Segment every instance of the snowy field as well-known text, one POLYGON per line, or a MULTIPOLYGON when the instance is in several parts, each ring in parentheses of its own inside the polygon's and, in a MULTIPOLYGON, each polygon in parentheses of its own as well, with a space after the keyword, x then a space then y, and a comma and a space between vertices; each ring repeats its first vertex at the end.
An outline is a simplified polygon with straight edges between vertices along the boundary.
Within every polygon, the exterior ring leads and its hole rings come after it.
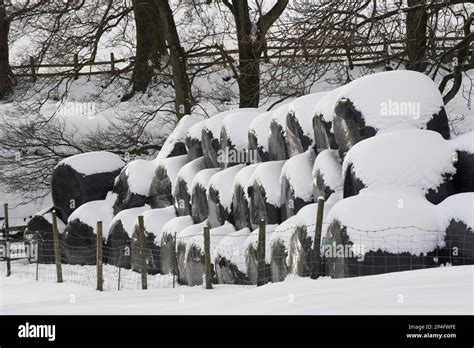
POLYGON ((134 291, 128 290, 101 293, 92 289, 69 283, 60 284, 23 279, 14 276, 7 278, 2 274, 0 278, 0 314, 5 315, 107 314, 151 314, 156 315, 163 314, 172 315, 191 314, 195 315, 210 314, 309 314, 316 315, 347 314, 352 315, 387 314, 437 315, 441 314, 456 315, 472 315, 474 311, 474 266, 457 266, 346 279, 328 279, 312 280, 308 278, 300 278, 288 277, 286 281, 261 287, 225 286, 217 286, 212 290, 205 290, 202 286, 134 291))

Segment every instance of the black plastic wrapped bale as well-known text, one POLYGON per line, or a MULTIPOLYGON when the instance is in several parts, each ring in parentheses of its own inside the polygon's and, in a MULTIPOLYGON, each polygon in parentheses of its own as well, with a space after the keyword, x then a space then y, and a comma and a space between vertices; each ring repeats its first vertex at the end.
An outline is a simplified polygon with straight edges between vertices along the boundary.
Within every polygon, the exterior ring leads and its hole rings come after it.
POLYGON ((233 185, 232 205, 233 219, 236 229, 242 229, 250 226, 250 199, 247 189, 249 181, 258 164, 253 164, 243 168, 239 171, 235 177, 233 185))
POLYGON ((338 97, 334 112, 333 127, 341 158, 353 146, 360 141, 375 135, 377 131, 405 127, 432 130, 441 134, 444 139, 449 139, 450 133, 448 121, 442 97, 435 83, 426 75, 418 72, 405 70, 398 70, 378 73, 361 77, 351 82, 344 87, 338 97))
MULTIPOLYGON (((257 284, 258 274, 258 246, 259 230, 257 227, 249 236, 244 243, 242 247, 245 259, 246 271, 248 278, 249 284, 253 285, 257 284)), ((270 249, 270 242, 273 231, 279 226, 274 224, 272 225, 266 225, 265 254, 266 254, 265 271, 265 283, 271 280, 271 269, 269 257, 270 249)))
POLYGON ((316 201, 318 197, 322 197, 326 200, 335 192, 343 192, 342 166, 338 151, 326 149, 318 154, 314 163, 312 174, 313 176, 313 183, 314 187, 313 192, 313 196, 316 201))
POLYGON ((249 125, 248 135, 249 149, 249 153, 255 153, 258 162, 265 162, 269 160, 268 137, 270 130, 270 125, 273 118, 277 109, 275 109, 259 114, 249 125))
POLYGON ((106 239, 106 243, 104 251, 107 263, 124 268, 131 269, 131 239, 135 222, 138 216, 150 209, 150 205, 144 205, 146 206, 132 208, 121 211, 114 217, 110 224, 109 230, 107 234, 103 233, 106 239))
POLYGON ((383 188, 382 190, 368 189, 362 191, 359 195, 344 199, 336 204, 330 211, 326 220, 330 224, 322 240, 322 255, 325 274, 334 278, 361 276, 426 268, 439 266, 440 257, 443 253, 446 233, 443 231, 436 206, 427 201, 423 195, 411 190, 403 191, 399 188, 383 188))
MULTIPOLYGON (((36 249, 36 254, 31 253, 31 256, 36 256, 38 263, 55 263, 54 242, 52 220, 52 216, 51 211, 55 208, 50 208, 37 213, 27 222, 27 226, 24 232, 25 243, 36 249)), ((62 235, 65 228, 65 224, 61 220, 57 219, 59 233, 62 235)), ((62 259, 64 259, 64 254, 62 259)))
POLYGON ((444 252, 439 263, 453 265, 470 265, 474 264, 474 193, 469 192, 454 195, 449 197, 438 205, 439 212, 439 216, 443 217, 446 228, 446 232, 444 252))
POLYGON ((191 161, 183 166, 179 171, 177 175, 174 191, 174 202, 176 207, 176 211, 179 216, 191 215, 191 208, 192 182, 197 174, 202 170, 205 169, 205 162, 203 157, 200 157, 191 161))
POLYGON ((84 203, 91 201, 104 199, 109 191, 113 189, 115 177, 120 173, 125 164, 119 156, 112 153, 100 151, 85 153, 69 157, 61 161, 54 169, 52 176, 51 191, 54 205, 61 213, 59 217, 66 223, 68 218, 73 211, 84 203))
POLYGON ((287 115, 286 122, 287 145, 289 157, 305 152, 314 145, 314 133, 312 121, 314 113, 315 107, 322 97, 323 98, 327 93, 325 92, 320 92, 302 96, 296 99, 289 104, 289 111, 287 115))
POLYGON ((113 192, 117 194, 117 197, 114 206, 114 214, 116 214, 123 210, 142 206, 145 204, 149 203, 150 198, 150 185, 152 181, 156 165, 155 161, 136 159, 127 164, 115 181, 113 192))
POLYGON ((456 138, 451 141, 455 152, 456 164, 455 162, 456 172, 453 179, 454 183, 454 188, 456 193, 469 192, 474 192, 474 130, 456 138))
POLYGON ((439 133, 425 130, 411 129, 383 133, 359 143, 347 153, 344 163, 344 197, 349 197, 359 193, 362 188, 374 186, 395 186, 416 189, 423 193, 430 202, 436 204, 455 193, 453 178, 456 169, 454 165, 456 158, 449 142, 443 139, 439 133))
POLYGON ((234 284, 245 285, 250 283, 247 275, 245 257, 243 247, 251 232, 248 228, 245 228, 234 232, 223 238, 219 243, 214 252, 213 257, 216 273, 217 282, 220 284, 234 284))
POLYGON ((288 153, 287 143, 286 136, 286 120, 288 112, 288 103, 276 109, 271 122, 270 123, 270 132, 268 136, 268 145, 269 161, 275 161, 284 160, 289 158, 288 153))
POLYGON ((315 152, 311 149, 304 153, 298 154, 286 161, 286 162, 282 169, 280 178, 281 186, 281 215, 283 221, 296 214, 304 206, 313 202, 313 188, 312 171, 315 158, 315 152))
POLYGON ((281 210, 280 206, 281 198, 281 192, 279 178, 285 161, 272 161, 258 164, 258 165, 251 177, 247 188, 250 199, 250 218, 251 228, 253 229, 257 228, 260 220, 263 219, 269 224, 277 224, 281 222, 281 210))
POLYGON ((225 118, 222 124, 220 138, 220 151, 218 155, 218 162, 220 163, 220 167, 223 169, 240 164, 244 164, 257 163, 257 155, 256 151, 249 151, 249 144, 248 131, 250 123, 262 112, 256 110, 245 112, 231 113, 225 118))
POLYGON ((186 115, 181 118, 170 134, 167 138, 160 151, 157 156, 157 160, 178 156, 185 155, 187 154, 186 142, 187 134, 188 130, 199 122, 203 121, 204 117, 201 115, 192 114, 190 115, 186 115))
POLYGON ((157 161, 152 181, 149 188, 150 196, 150 205, 154 208, 163 208, 174 204, 174 199, 173 195, 177 176, 180 169, 187 163, 188 157, 186 154, 185 155, 167 158, 157 161))
MULTIPOLYGON (((143 252, 145 255, 145 259, 147 266, 147 272, 150 274, 156 274, 162 272, 161 259, 161 233, 163 228, 167 222, 176 217, 176 212, 174 206, 169 207, 153 209, 145 211, 142 215, 144 220, 144 224, 145 249, 143 252)), ((133 233, 131 239, 131 269, 139 273, 142 270, 141 247, 139 235, 139 226, 138 219, 136 219, 133 229, 133 233)))
MULTIPOLYGON (((177 237, 179 243, 184 244, 185 253, 183 257, 178 246, 178 265, 182 264, 186 278, 187 285, 192 286, 203 284, 204 266, 205 259, 204 256, 204 245, 203 228, 205 223, 202 224, 194 225, 186 229, 177 237), (180 260, 184 258, 184 264, 180 260)), ((224 225, 210 229, 210 251, 213 282, 216 276, 213 256, 216 247, 217 247, 222 239, 235 231, 234 226, 226 221, 224 225)))
POLYGON ((205 220, 204 222, 188 226, 180 231, 178 233, 176 237, 176 253, 178 272, 178 284, 191 286, 203 284, 204 264, 204 256, 202 250, 197 250, 194 246, 192 253, 188 254, 194 239, 203 239, 203 229, 207 223, 205 220), (190 258, 190 262, 188 262, 188 258, 190 258))
POLYGON ((191 216, 180 216, 175 218, 168 221, 163 227, 161 232, 160 243, 160 248, 161 270, 162 274, 178 273, 178 269, 176 249, 177 243, 174 237, 181 231, 190 226, 194 224, 193 220, 191 216))
POLYGON ((211 118, 207 120, 203 128, 201 137, 203 154, 208 168, 217 168, 221 166, 218 160, 220 147, 220 137, 222 125, 226 117, 231 114, 242 113, 244 114, 257 110, 253 108, 243 108, 241 109, 235 109, 223 112, 215 115, 211 118))
POLYGON ((229 221, 233 223, 232 202, 232 188, 235 177, 240 170, 245 167, 244 163, 239 165, 227 168, 215 174, 210 180, 208 194, 208 203, 209 215, 208 220, 210 227, 217 227, 223 225, 225 221, 229 221))
POLYGON ((332 128, 333 117, 335 105, 338 100, 338 96, 343 87, 340 87, 326 93, 316 104, 312 121, 315 143, 316 152, 318 153, 326 149, 338 149, 338 145, 332 128))
POLYGON ((209 186, 212 176, 219 172, 219 168, 208 168, 200 171, 196 176, 191 184, 192 188, 191 205, 191 214, 195 223, 199 223, 204 221, 208 218, 209 214, 208 195, 209 186))
POLYGON ((97 222, 102 220, 103 226, 103 237, 106 236, 107 230, 113 218, 113 210, 112 206, 113 202, 110 200, 100 200, 88 202, 84 204, 72 213, 63 234, 63 240, 62 244, 67 264, 91 265, 96 263, 97 222))
POLYGON ((202 144, 201 140, 202 136, 202 131, 208 119, 205 119, 192 126, 188 131, 186 135, 186 140, 185 140, 188 157, 188 160, 191 161, 195 159, 203 156, 202 144))

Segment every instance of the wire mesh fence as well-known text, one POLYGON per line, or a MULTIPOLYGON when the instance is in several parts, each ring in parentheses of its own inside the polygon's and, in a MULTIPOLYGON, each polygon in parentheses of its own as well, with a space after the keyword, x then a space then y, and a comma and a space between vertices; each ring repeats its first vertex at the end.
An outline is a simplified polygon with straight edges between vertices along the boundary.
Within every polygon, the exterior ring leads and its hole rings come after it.
MULTIPOLYGON (((468 226, 459 224, 443 230, 431 230, 414 226, 401 226, 372 230, 365 230, 333 223, 322 222, 319 247, 314 244, 316 224, 298 225, 285 228, 281 225, 263 225, 263 231, 244 229, 238 231, 222 227, 210 229, 209 238, 210 276, 213 284, 254 285, 282 281, 290 274, 308 278, 317 268, 318 276, 329 276, 333 278, 362 276, 401 271, 456 265, 474 264, 474 235, 468 226)), ((163 236, 159 244, 145 238, 142 244, 139 239, 117 241, 112 245, 103 238, 100 243, 103 264, 101 282, 104 291, 130 290, 143 289, 144 278, 147 288, 169 288, 185 285, 192 286, 205 284, 206 278, 205 245, 204 230, 199 228, 194 234, 163 236)), ((40 238, 15 244, 16 252, 11 255, 11 271, 13 275, 41 281, 58 281, 56 260, 61 263, 63 280, 93 288, 98 287, 97 238, 75 236, 66 241, 62 237, 58 243, 59 261, 55 256, 55 244, 53 239, 40 238)), ((0 262, 0 271, 6 273, 5 262, 0 262)))

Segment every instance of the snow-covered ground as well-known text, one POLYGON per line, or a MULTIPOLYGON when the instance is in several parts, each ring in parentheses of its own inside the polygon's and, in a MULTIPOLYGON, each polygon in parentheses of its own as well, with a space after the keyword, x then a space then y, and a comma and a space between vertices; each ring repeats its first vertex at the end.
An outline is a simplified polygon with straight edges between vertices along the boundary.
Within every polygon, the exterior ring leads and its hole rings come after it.
POLYGON ((36 282, 30 279, 22 279, 15 276, 7 278, 2 274, 0 278, 0 314, 14 315, 51 314, 189 314, 197 315, 208 314, 357 314, 367 315, 372 314, 431 314, 474 315, 474 266, 457 266, 386 274, 382 275, 344 279, 333 279, 325 278, 318 280, 289 277, 286 281, 261 287, 227 286, 215 286, 213 290, 206 290, 202 286, 130 291, 99 292, 92 289, 69 283, 36 282))

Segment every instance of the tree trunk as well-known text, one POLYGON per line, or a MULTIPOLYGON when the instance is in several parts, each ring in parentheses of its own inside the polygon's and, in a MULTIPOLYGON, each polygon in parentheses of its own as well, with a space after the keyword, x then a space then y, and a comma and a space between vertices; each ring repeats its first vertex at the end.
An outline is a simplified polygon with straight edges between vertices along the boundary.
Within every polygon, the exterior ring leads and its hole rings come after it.
POLYGON ((170 6, 168 0, 155 0, 158 9, 163 23, 165 27, 166 38, 170 52, 170 61, 173 72, 173 79, 175 94, 175 107, 178 120, 182 118, 185 115, 191 113, 191 88, 187 73, 186 60, 186 53, 181 45, 179 36, 170 6))
POLYGON ((260 94, 260 71, 259 60, 261 52, 256 36, 258 34, 252 32, 252 24, 249 13, 247 0, 234 0, 232 5, 234 13, 235 24, 236 22, 239 53, 239 73, 238 82, 240 99, 239 108, 252 107, 258 107, 260 94))
POLYGON ((10 25, 10 21, 7 17, 6 12, 5 5, 3 0, 1 0, 0 3, 0 100, 4 100, 11 94, 13 90, 13 86, 12 75, 9 63, 9 45, 8 41, 10 25))
POLYGON ((145 92, 150 83, 153 76, 155 68, 160 68, 162 57, 167 54, 163 23, 159 14, 158 8, 153 0, 132 0, 133 6, 136 29, 136 51, 134 67, 132 79, 133 85, 133 92, 145 92))
POLYGON ((408 0, 408 7, 423 5, 419 10, 409 11, 407 12, 406 25, 406 48, 408 57, 408 61, 406 65, 407 69, 422 72, 426 71, 427 63, 425 60, 426 56, 427 42, 427 38, 428 18, 426 8, 426 0, 408 0))

